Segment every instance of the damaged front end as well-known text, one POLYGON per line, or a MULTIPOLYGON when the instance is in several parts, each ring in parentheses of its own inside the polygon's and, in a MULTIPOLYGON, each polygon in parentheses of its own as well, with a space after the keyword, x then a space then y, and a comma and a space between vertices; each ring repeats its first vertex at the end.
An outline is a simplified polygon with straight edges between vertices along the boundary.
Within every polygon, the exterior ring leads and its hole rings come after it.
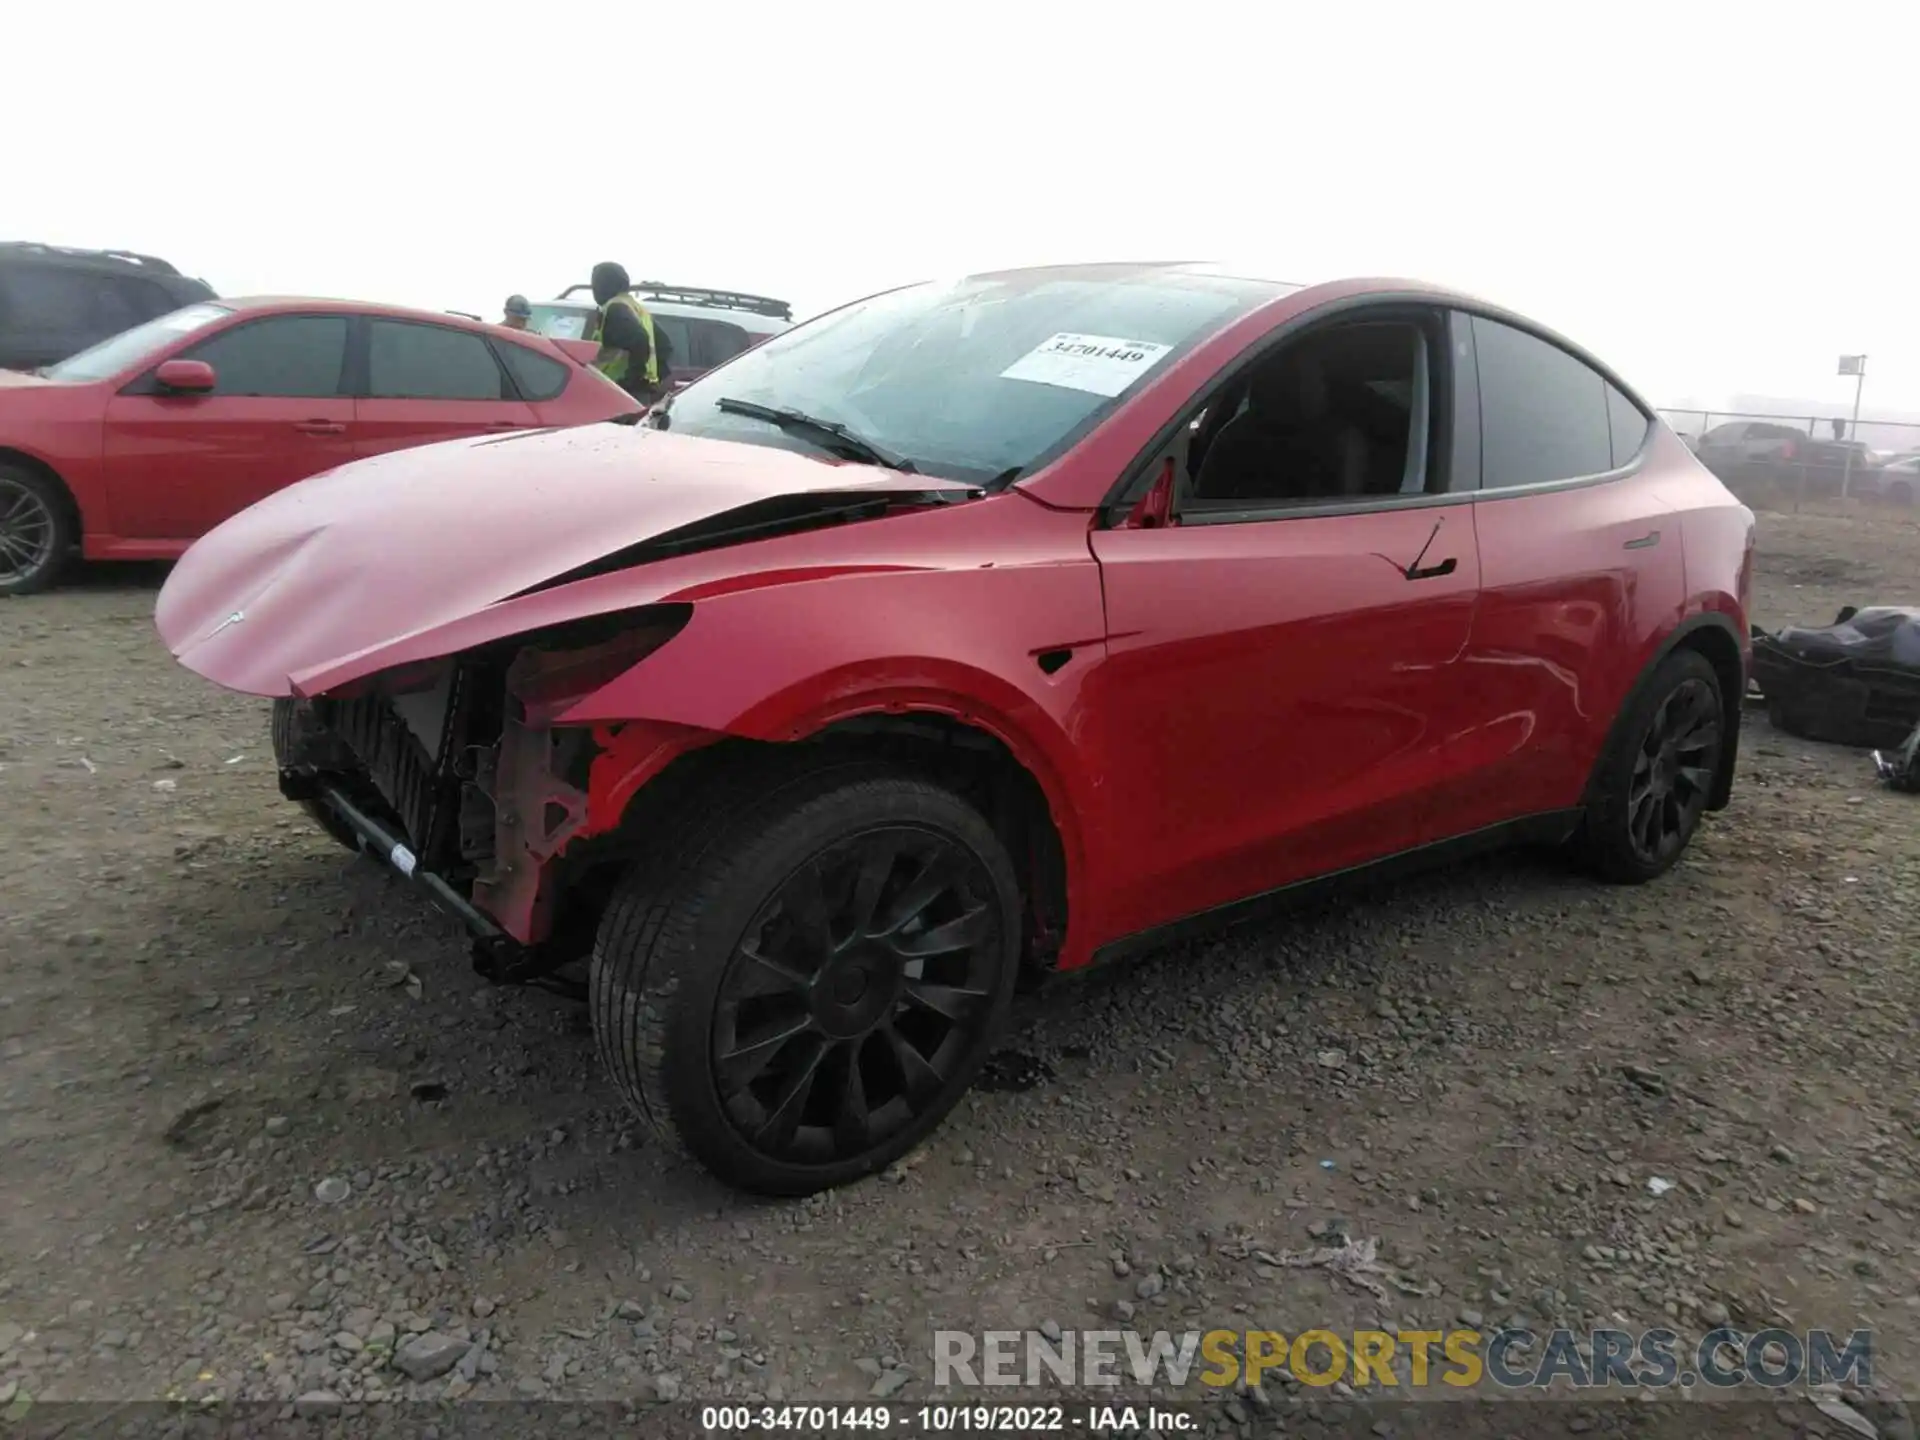
POLYGON ((384 671, 330 693, 279 701, 275 732, 282 794, 307 806, 330 832, 379 858, 465 924, 473 938, 476 969, 501 984, 531 980, 580 957, 589 942, 587 924, 571 924, 561 899, 591 871, 623 853, 618 832, 628 799, 671 760, 718 737, 680 727, 635 723, 583 726, 556 723, 568 708, 645 658, 679 632, 692 612, 686 605, 660 605, 565 624, 442 659, 384 671))

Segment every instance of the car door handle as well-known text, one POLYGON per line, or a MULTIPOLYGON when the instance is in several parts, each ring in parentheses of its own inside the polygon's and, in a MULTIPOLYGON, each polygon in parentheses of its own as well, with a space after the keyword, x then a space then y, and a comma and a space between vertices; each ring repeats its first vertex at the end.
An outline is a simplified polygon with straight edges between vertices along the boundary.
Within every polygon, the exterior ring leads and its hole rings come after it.
POLYGON ((1420 580, 1443 577, 1454 572, 1457 567, 1457 559, 1452 556, 1431 566, 1423 567, 1410 567, 1404 573, 1407 580, 1420 580))
POLYGON ((1625 542, 1623 549, 1633 550, 1651 548, 1657 545, 1660 539, 1660 534, 1659 530, 1652 530, 1647 535, 1625 542))
POLYGON ((337 435, 345 432, 346 428, 345 423, 322 420, 307 420, 294 423, 294 428, 301 433, 312 435, 337 435))

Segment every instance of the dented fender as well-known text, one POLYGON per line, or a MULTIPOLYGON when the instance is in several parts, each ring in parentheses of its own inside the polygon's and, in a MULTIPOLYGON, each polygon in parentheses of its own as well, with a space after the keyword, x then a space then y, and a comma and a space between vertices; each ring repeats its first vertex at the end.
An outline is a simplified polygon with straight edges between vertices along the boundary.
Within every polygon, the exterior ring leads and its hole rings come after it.
POLYGON ((697 601, 684 628, 654 653, 556 716, 557 725, 591 727, 604 746, 594 762, 587 835, 611 828, 640 789, 679 755, 721 736, 775 742, 804 740, 841 721, 872 714, 937 713, 998 739, 1037 782, 1060 834, 1067 866, 1070 918, 1088 854, 1087 824, 1097 822, 1101 797, 1073 753, 1083 722, 1083 679, 1105 654, 1103 609, 1097 567, 1087 559, 1006 571, 978 568, 840 574, 832 579, 727 592, 697 601))

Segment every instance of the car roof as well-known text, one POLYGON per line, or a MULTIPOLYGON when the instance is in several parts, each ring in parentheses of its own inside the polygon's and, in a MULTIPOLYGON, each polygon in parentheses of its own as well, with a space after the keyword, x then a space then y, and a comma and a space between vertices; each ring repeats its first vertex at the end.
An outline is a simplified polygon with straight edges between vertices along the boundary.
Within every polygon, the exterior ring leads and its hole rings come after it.
POLYGON ((317 311, 342 314, 353 314, 437 324, 451 328, 471 330, 482 333, 514 333, 494 324, 449 311, 435 311, 377 302, 346 300, 322 297, 257 295, 244 297, 223 297, 214 302, 237 313, 261 314, 317 311))
POLYGON ((1212 260, 1190 260, 1080 262, 1007 268, 978 272, 964 278, 982 280, 1002 280, 1020 277, 1035 281, 1052 279, 1121 282, 1146 280, 1162 274, 1186 274, 1271 287, 1276 295, 1292 292, 1305 287, 1300 283, 1261 273, 1255 267, 1212 260))
POLYGON ((649 313, 679 318, 713 320, 735 325, 754 333, 774 333, 791 327, 792 321, 783 318, 723 307, 711 307, 657 299, 643 295, 641 297, 649 313))
POLYGON ((174 265, 164 259, 128 250, 100 250, 51 245, 28 241, 0 241, 0 261, 12 259, 29 259, 37 262, 65 264, 80 268, 133 270, 156 277, 185 278, 174 265))
MULTIPOLYGON (((659 299, 642 290, 635 290, 635 294, 650 313, 678 318, 709 320, 732 324, 755 334, 773 334, 791 327, 792 320, 725 306, 709 306, 659 299)), ((587 315, 597 308, 590 298, 563 297, 531 302, 537 307, 543 306, 553 310, 571 310, 587 315)))

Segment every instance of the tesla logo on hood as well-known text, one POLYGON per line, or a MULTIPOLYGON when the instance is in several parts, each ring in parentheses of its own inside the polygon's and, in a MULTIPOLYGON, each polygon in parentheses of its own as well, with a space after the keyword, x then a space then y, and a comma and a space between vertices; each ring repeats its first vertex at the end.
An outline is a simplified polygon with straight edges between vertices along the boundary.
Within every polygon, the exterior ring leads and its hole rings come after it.
POLYGON ((210 639, 232 626, 242 622, 246 618, 243 610, 236 610, 230 614, 207 634, 206 639, 210 639))

